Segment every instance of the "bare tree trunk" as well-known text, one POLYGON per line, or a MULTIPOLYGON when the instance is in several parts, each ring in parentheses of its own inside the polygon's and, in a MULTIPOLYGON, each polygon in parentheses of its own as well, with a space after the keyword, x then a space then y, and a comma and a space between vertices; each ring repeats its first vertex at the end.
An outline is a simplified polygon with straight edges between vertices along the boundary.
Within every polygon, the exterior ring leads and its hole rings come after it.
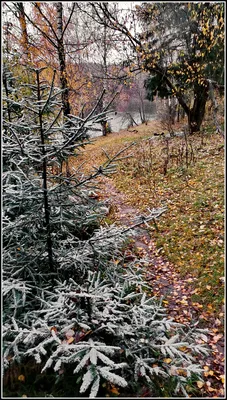
POLYGON ((140 87, 138 91, 138 96, 140 100, 140 105, 139 110, 141 122, 142 124, 147 122, 146 121, 145 109, 143 95, 140 90, 140 87))
MULTIPOLYGON (((103 43, 103 89, 107 94, 107 26, 108 25, 104 24, 103 43)), ((102 132, 103 136, 106 136, 107 134, 107 130, 108 124, 106 119, 104 119, 102 123, 102 132)), ((104 110, 106 106, 105 97, 103 98, 103 102, 102 106, 104 110)), ((106 3, 106 6, 108 6, 108 3, 106 3)))
MULTIPOLYGON (((39 110, 39 127, 42 147, 43 161, 42 169, 43 177, 43 189, 44 201, 45 219, 45 223, 47 235, 47 248, 49 263, 50 271, 54 273, 54 268, 53 255, 52 248, 53 248, 51 235, 50 222, 50 208, 48 199, 47 176, 47 163, 45 155, 46 155, 45 144, 44 134, 43 121, 42 110, 40 105, 39 110)), ((37 88, 37 98, 41 105, 41 101, 42 99, 41 92, 41 88, 40 81, 39 70, 36 70, 37 88)))
POLYGON ((62 2, 56 2, 55 5, 57 13, 57 32, 55 27, 47 16, 43 12, 40 5, 43 3, 35 2, 33 4, 39 13, 40 17, 47 24, 44 26, 50 28, 53 34, 53 37, 47 33, 46 29, 42 28, 37 24, 33 20, 24 10, 23 3, 15 3, 15 7, 19 14, 19 17, 16 15, 19 18, 22 30, 23 34, 23 43, 29 51, 28 42, 28 38, 26 24, 26 19, 46 38, 53 47, 57 51, 60 69, 60 75, 61 89, 63 90, 62 97, 63 110, 64 116, 70 115, 69 88, 67 78, 66 63, 65 50, 63 38, 66 30, 71 20, 73 13, 75 9, 75 2, 72 6, 72 10, 63 30, 63 9, 62 2))
POLYGON ((22 2, 20 2, 16 4, 16 7, 19 15, 18 16, 19 21, 22 33, 21 39, 21 43, 24 53, 26 57, 27 61, 31 61, 31 55, 29 47, 29 43, 27 29, 27 25, 25 15, 24 6, 22 2))
POLYGON ((186 115, 188 116, 188 120, 189 132, 192 134, 199 131, 205 114, 205 108, 208 98, 209 94, 208 89, 208 85, 204 86, 199 85, 195 85, 194 94, 194 100, 193 107, 188 111, 190 112, 186 115))
POLYGON ((5 38, 5 48, 6 58, 8 59, 11 47, 10 42, 10 22, 7 21, 4 25, 5 31, 4 40, 5 38))
POLYGON ((7 111, 8 117, 8 121, 11 122, 11 113, 10 108, 9 93, 8 89, 7 74, 4 70, 3 72, 3 85, 5 90, 6 96, 7 111))
MULTIPOLYGON (((179 103, 185 112, 188 119, 188 123, 189 133, 192 134, 199 131, 205 114, 205 109, 206 103, 208 99, 208 84, 204 86, 195 83, 194 92, 194 102, 192 108, 187 105, 182 95, 178 92, 176 92, 176 96, 179 103)), ((163 78, 170 89, 174 89, 174 86, 167 76, 163 78)), ((161 69, 158 73, 163 77, 161 69)))
MULTIPOLYGON (((67 79, 66 65, 65 56, 65 51, 63 39, 63 11, 62 2, 58 2, 57 4, 56 2, 57 18, 57 48, 60 67, 60 75, 61 89, 63 90, 62 95, 62 97, 63 113, 65 117, 69 115, 70 113, 69 91, 67 79)), ((68 178, 70 176, 70 172, 69 163, 67 159, 65 162, 66 174, 68 178)), ((63 168, 63 165, 60 167, 63 168)))
POLYGON ((63 11, 62 2, 58 2, 54 4, 56 4, 57 16, 57 34, 58 38, 57 43, 57 48, 60 67, 60 75, 61 89, 63 90, 62 97, 63 111, 65 117, 70 114, 69 90, 68 85, 67 78, 66 65, 65 56, 65 52, 63 40, 63 11))
MULTIPOLYGON (((205 108, 208 98, 209 93, 208 90, 208 85, 204 86, 199 85, 195 83, 194 94, 194 100, 192 108, 189 108, 183 98, 181 94, 177 93, 176 94, 177 99, 179 103, 183 109, 186 114, 188 119, 188 123, 189 133, 192 134, 200 131, 200 129, 205 113, 205 108)), ((173 87, 172 83, 167 79, 166 82, 168 86, 172 89, 173 87)))

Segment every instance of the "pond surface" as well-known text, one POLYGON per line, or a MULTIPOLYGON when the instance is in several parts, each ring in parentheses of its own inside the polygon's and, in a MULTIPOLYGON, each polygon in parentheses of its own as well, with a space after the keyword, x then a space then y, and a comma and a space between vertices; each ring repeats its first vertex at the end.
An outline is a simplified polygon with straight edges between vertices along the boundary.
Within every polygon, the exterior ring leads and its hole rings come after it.
MULTIPOLYGON (((108 122, 110 126, 112 132, 118 132, 123 129, 127 129, 130 126, 136 126, 136 124, 131 120, 130 116, 130 114, 133 119, 138 125, 141 124, 141 118, 139 112, 135 112, 133 111, 129 114, 124 112, 110 113, 109 116, 108 122)), ((95 137, 102 136, 102 133, 101 124, 94 124, 94 127, 98 130, 96 131, 89 132, 89 133, 91 137, 95 137)), ((153 113, 147 114, 146 112, 146 119, 149 120, 154 120, 157 116, 153 113)))

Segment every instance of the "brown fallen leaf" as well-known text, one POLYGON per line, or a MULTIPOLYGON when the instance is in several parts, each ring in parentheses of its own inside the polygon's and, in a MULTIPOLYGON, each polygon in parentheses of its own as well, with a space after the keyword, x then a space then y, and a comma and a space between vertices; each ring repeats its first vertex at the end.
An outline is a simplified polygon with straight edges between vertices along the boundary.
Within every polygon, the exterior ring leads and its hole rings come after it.
POLYGON ((217 334, 219 335, 214 336, 212 340, 213 343, 217 343, 223 336, 222 334, 217 334))

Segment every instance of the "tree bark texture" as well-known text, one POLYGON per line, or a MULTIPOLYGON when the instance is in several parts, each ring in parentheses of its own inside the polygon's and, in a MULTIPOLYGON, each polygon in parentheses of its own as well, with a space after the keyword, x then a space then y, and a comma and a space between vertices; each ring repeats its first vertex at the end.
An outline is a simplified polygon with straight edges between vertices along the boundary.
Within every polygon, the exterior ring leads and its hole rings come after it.
POLYGON ((17 8, 19 16, 19 21, 22 33, 21 39, 21 43, 24 53, 26 57, 27 61, 31 61, 31 54, 29 48, 29 43, 27 29, 27 25, 25 15, 24 6, 22 2, 18 2, 20 3, 17 3, 17 8))
MULTIPOLYGON (((205 111, 206 104, 209 96, 208 84, 204 85, 200 85, 196 83, 194 87, 194 95, 193 106, 190 108, 186 103, 184 100, 183 96, 179 93, 177 91, 176 96, 178 101, 181 106, 185 112, 187 116, 188 120, 188 123, 189 133, 192 134, 199 131, 203 120, 204 119, 205 111)), ((168 88, 173 89, 174 87, 170 80, 167 78, 165 78, 166 84, 170 87, 168 88)))
MULTIPOLYGON (((39 127, 42 147, 43 163, 42 169, 43 177, 43 189, 44 201, 45 219, 45 223, 47 235, 47 248, 49 263, 50 271, 54 273, 54 268, 53 255, 52 248, 53 248, 51 235, 50 224, 50 208, 48 196, 47 179, 47 161, 45 155, 46 157, 45 143, 43 125, 43 119, 41 107, 40 105, 39 110, 39 127)), ((37 82, 37 97, 39 102, 41 102, 41 94, 40 77, 38 69, 36 72, 37 82)))
POLYGON ((70 114, 69 90, 68 86, 65 56, 65 51, 63 39, 63 11, 62 2, 58 2, 57 4, 56 2, 57 18, 57 36, 58 38, 57 43, 57 47, 60 69, 60 76, 61 88, 63 91, 62 95, 63 111, 65 117, 70 114))
POLYGON ((189 112, 189 114, 187 114, 188 118, 188 122, 190 133, 193 133, 199 131, 205 114, 205 109, 209 94, 208 87, 208 85, 204 86, 196 84, 194 90, 194 100, 193 105, 189 112))

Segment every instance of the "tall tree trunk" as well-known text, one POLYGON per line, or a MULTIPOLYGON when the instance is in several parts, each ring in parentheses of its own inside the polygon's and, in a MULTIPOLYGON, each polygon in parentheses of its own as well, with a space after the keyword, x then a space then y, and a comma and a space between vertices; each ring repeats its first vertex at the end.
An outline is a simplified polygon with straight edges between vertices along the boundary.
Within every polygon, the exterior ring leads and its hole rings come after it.
MULTIPOLYGON (((54 273, 54 268, 53 255, 52 248, 53 248, 51 235, 50 224, 50 209, 48 196, 47 179, 47 165, 45 145, 44 132, 43 124, 42 105, 40 105, 39 110, 39 127, 42 147, 43 163, 42 169, 43 177, 43 189, 44 201, 45 219, 45 223, 47 235, 47 248, 49 263, 50 271, 54 273)), ((41 92, 40 78, 39 74, 40 74, 39 70, 36 70, 37 86, 37 97, 40 104, 42 99, 41 92)))
POLYGON ((66 116, 70 114, 69 89, 68 86, 66 67, 65 54, 65 50, 63 40, 63 11, 62 2, 57 2, 56 4, 57 16, 57 37, 58 35, 57 48, 60 67, 60 75, 61 89, 63 90, 62 97, 63 110, 64 116, 66 116))
POLYGON ((3 85, 5 90, 6 96, 7 111, 8 117, 8 121, 11 122, 11 114, 10 107, 9 94, 8 87, 7 76, 7 72, 3 70, 3 85))
POLYGON ((16 7, 18 11, 19 16, 18 16, 21 29, 22 33, 21 39, 21 43, 24 53, 26 57, 26 61, 30 62, 31 60, 31 53, 29 47, 29 43, 27 29, 27 25, 25 15, 24 6, 22 2, 20 2, 16 4, 16 7))
MULTIPOLYGON (((62 2, 58 2, 57 4, 56 2, 57 18, 57 48, 60 67, 60 75, 61 89, 63 90, 62 95, 62 99, 63 113, 65 117, 69 115, 70 113, 69 90, 67 78, 66 64, 65 57, 65 51, 63 39, 63 9, 62 2)), ((70 175, 69 163, 67 159, 65 162, 66 174, 68 178, 70 175)), ((63 168, 63 163, 61 166, 61 171, 63 168)), ((68 123, 70 127, 70 123, 68 122, 68 123)))
MULTIPOLYGON (((208 83, 202 86, 196 83, 194 87, 194 100, 192 108, 187 105, 181 93, 176 92, 176 96, 179 103, 185 112, 188 119, 188 123, 189 133, 193 134, 195 132, 199 131, 205 114, 205 108, 209 95, 208 83)), ((159 72, 163 78, 170 89, 175 89, 175 88, 171 81, 167 77, 163 77, 162 71, 159 72)))
POLYGON ((208 85, 204 86, 199 85, 195 83, 194 94, 194 101, 193 106, 190 110, 189 114, 187 114, 188 118, 188 120, 189 132, 192 134, 199 131, 205 114, 205 109, 206 105, 209 95, 208 85))
MULTIPOLYGON (((107 26, 108 25, 104 24, 103 41, 103 91, 104 89, 106 94, 107 92, 107 26)), ((107 135, 108 125, 107 121, 105 118, 102 123, 102 130, 103 136, 105 136, 107 135)), ((102 107, 104 110, 106 105, 105 98, 105 97, 104 96, 102 103, 102 107)), ((106 8, 108 5, 108 3, 106 3, 106 8)), ((104 17, 105 19, 105 16, 104 17)))
POLYGON ((4 25, 3 29, 5 30, 4 34, 5 44, 5 52, 4 52, 7 59, 8 59, 10 52, 12 48, 11 44, 10 43, 10 23, 11 22, 7 21, 6 22, 4 25))

